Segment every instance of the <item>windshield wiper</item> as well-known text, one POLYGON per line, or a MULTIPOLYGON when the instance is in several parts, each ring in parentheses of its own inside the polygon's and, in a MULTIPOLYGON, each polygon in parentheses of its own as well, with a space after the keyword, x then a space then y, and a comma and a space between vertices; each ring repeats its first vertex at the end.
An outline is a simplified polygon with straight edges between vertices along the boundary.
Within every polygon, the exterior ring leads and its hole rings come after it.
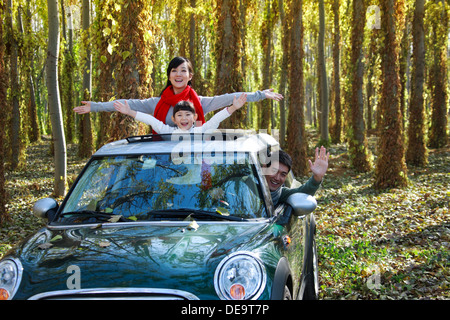
POLYGON ((71 215, 76 218, 77 217, 90 217, 98 219, 105 220, 111 222, 115 222, 120 221, 122 222, 127 221, 123 216, 119 216, 112 214, 91 210, 79 210, 81 211, 76 211, 61 213, 58 217, 62 217, 71 215))
POLYGON ((217 211, 213 212, 215 211, 197 210, 189 210, 193 213, 190 215, 197 216, 206 216, 213 217, 226 220, 235 221, 247 221, 247 219, 241 217, 229 215, 225 215, 220 213, 217 211))
POLYGON ((226 215, 222 214, 217 211, 211 211, 196 209, 192 209, 181 208, 177 209, 168 209, 152 210, 147 213, 149 215, 156 214, 171 215, 175 215, 181 213, 187 216, 194 216, 201 217, 199 216, 208 217, 213 217, 219 219, 227 220, 232 221, 247 221, 247 219, 240 217, 230 215, 226 215))

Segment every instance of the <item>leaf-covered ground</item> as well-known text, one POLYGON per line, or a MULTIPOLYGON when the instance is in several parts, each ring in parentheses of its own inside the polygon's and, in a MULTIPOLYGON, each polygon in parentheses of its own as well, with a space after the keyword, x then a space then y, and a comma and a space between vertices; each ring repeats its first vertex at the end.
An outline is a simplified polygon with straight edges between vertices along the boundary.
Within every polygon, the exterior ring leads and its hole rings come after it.
MULTIPOLYGON (((50 141, 43 141, 30 146, 27 150, 27 156, 26 167, 21 170, 6 173, 7 186, 6 187, 9 198, 8 211, 10 215, 11 221, 0 228, 0 258, 13 246, 25 237, 29 235, 46 224, 43 220, 33 216, 32 209, 35 202, 40 199, 47 197, 52 197, 54 173, 54 167, 50 150, 50 141)), ((76 157, 76 147, 72 145, 68 149, 68 180, 72 182, 79 172, 80 172, 87 160, 81 160, 76 157)))
MULTIPOLYGON (((385 192, 377 192, 372 188, 373 180, 372 173, 356 174, 349 166, 347 151, 344 145, 333 145, 329 149, 332 155, 330 167, 322 188, 317 195, 319 206, 315 213, 317 224, 317 244, 319 259, 320 299, 450 299, 450 219, 449 212, 450 148, 430 151, 430 162, 427 168, 409 168, 410 186, 405 190, 396 189, 385 192)), ((45 141, 31 146, 27 151, 27 169, 7 173, 7 188, 10 199, 8 206, 12 221, 0 228, 0 259, 13 245, 45 224, 35 217, 31 213, 34 202, 52 194, 54 169, 49 152, 49 142, 45 141)), ((74 146, 70 146, 68 152, 69 181, 74 179, 86 162, 86 159, 76 159, 74 146)))
POLYGON ((425 168, 409 167, 409 187, 403 190, 395 189, 384 192, 378 192, 373 189, 373 173, 358 174, 350 170, 348 156, 343 146, 333 146, 329 149, 333 157, 322 189, 317 197, 319 206, 315 213, 318 227, 317 245, 319 257, 320 298, 325 299, 450 299, 450 219, 449 210, 450 188, 450 149, 430 150, 429 166, 425 168))

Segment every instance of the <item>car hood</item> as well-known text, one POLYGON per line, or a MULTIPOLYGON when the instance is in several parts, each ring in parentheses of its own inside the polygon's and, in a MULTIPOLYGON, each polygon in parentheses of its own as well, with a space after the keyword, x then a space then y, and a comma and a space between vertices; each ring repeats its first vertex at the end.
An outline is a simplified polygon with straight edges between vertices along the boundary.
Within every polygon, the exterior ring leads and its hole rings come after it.
POLYGON ((258 252, 276 232, 268 223, 251 223, 245 222, 209 223, 199 222, 191 228, 186 223, 177 225, 160 223, 129 226, 125 224, 116 224, 112 226, 87 226, 58 230, 43 228, 17 248, 15 255, 21 260, 23 267, 22 281, 15 298, 24 299, 43 292, 72 289, 77 285, 75 276, 78 277, 78 285, 80 289, 97 288, 163 288, 187 291, 203 299, 216 299, 213 279, 216 266, 226 255, 239 250, 258 252))

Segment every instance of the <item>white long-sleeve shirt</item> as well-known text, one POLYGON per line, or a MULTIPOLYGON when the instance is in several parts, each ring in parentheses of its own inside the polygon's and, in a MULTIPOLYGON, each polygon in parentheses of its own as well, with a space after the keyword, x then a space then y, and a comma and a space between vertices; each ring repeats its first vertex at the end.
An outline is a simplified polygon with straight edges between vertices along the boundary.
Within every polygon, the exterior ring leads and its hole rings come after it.
MULTIPOLYGON (((200 102, 202 106, 204 114, 211 112, 232 104, 235 95, 237 98, 243 93, 240 92, 234 93, 210 97, 199 96, 200 102)), ((123 99, 117 100, 123 103, 127 101, 131 109, 132 110, 139 111, 146 114, 154 114, 155 108, 161 97, 153 97, 146 99, 123 99)), ((114 101, 110 101, 108 102, 91 102, 91 112, 112 112, 116 111, 114 107, 114 101)), ((247 102, 253 102, 260 101, 266 98, 264 91, 257 91, 255 92, 247 92, 247 102)), ((173 110, 173 106, 171 106, 168 111, 166 118, 165 123, 173 126, 175 125, 172 120, 173 110)))
MULTIPOLYGON (((135 119, 151 126, 154 131, 160 134, 180 133, 187 132, 176 127, 165 124, 161 121, 149 114, 137 111, 135 119)), ((192 127, 188 132, 197 133, 203 133, 209 130, 213 130, 218 128, 221 122, 231 115, 225 107, 224 109, 217 113, 209 120, 199 127, 192 127)))

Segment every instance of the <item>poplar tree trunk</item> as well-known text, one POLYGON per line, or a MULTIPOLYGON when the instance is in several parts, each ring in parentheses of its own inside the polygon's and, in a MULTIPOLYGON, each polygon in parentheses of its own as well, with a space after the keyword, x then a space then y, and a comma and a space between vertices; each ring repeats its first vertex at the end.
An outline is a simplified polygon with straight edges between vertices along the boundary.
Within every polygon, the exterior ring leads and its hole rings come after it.
POLYGON ((14 170, 19 166, 20 156, 20 124, 21 118, 19 102, 20 92, 18 69, 18 45, 15 33, 14 32, 13 13, 12 8, 13 5, 12 0, 8 0, 7 26, 10 40, 10 84, 12 105, 10 138, 11 144, 11 169, 14 170))
MULTIPOLYGON (((146 32, 152 29, 152 24, 151 3, 146 0, 134 0, 134 1, 123 3, 118 16, 120 35, 118 38, 119 45, 116 49, 116 63, 114 72, 116 79, 116 91, 117 97, 124 99, 143 99, 151 96, 151 80, 152 62, 150 59, 152 50, 151 39, 147 39, 146 32)), ((113 113, 109 135, 113 140, 122 139, 132 135, 143 134, 147 127, 139 123, 128 116, 115 112, 113 113)))
POLYGON ((400 95, 399 62, 399 47, 397 22, 402 18, 404 6, 404 2, 400 0, 382 0, 381 3, 381 26, 385 41, 384 49, 382 53, 382 77, 383 81, 380 105, 380 111, 382 115, 378 145, 378 152, 379 152, 375 174, 375 187, 378 189, 385 189, 403 187, 407 186, 407 171, 405 160, 400 103, 399 99, 400 95))
MULTIPOLYGON (((263 55, 262 72, 262 85, 264 89, 269 88, 271 84, 271 78, 272 68, 271 64, 272 48, 272 28, 271 17, 273 8, 271 6, 271 1, 266 1, 264 12, 264 19, 261 32, 261 42, 263 55)), ((259 118, 259 129, 266 129, 270 131, 272 123, 271 124, 272 116, 272 101, 268 99, 264 99, 264 100, 260 102, 261 106, 258 110, 259 118)))
MULTIPOLYGON (((5 160, 4 143, 6 122, 4 115, 0 119, 0 227, 5 222, 10 220, 9 214, 6 208, 7 199, 5 187, 5 170, 4 166, 5 160)), ((7 80, 5 72, 4 61, 4 55, 5 49, 3 41, 0 44, 0 101, 6 101, 7 95, 6 88, 7 90, 7 80)), ((6 8, 3 1, 0 5, 0 39, 3 39, 3 22, 4 13, 6 8)), ((5 104, 0 104, 0 110, 3 111, 5 110, 5 104)))
POLYGON ((318 66, 319 76, 320 96, 319 96, 321 112, 320 117, 320 144, 328 146, 329 142, 329 128, 328 124, 329 108, 328 89, 328 85, 325 58, 325 19, 324 0, 319 0, 319 25, 318 48, 318 66))
POLYGON ((449 18, 447 12, 449 6, 446 1, 436 0, 434 5, 438 8, 433 10, 435 14, 431 20, 432 26, 431 30, 432 48, 430 48, 433 61, 430 72, 430 77, 429 86, 431 93, 431 110, 432 108, 431 125, 429 135, 429 146, 432 148, 441 148, 447 145, 447 141, 448 137, 447 132, 448 106, 447 83, 447 53, 449 26, 449 18))
POLYGON ((63 126, 61 105, 58 84, 58 65, 59 43, 60 39, 59 28, 58 0, 47 0, 48 8, 48 39, 47 62, 47 85, 49 109, 54 146, 55 175, 54 186, 54 195, 57 197, 65 195, 66 187, 66 173, 67 161, 66 146, 63 126))
MULTIPOLYGON (((85 57, 83 71, 83 76, 82 91, 84 101, 91 101, 91 83, 92 79, 90 43, 89 31, 90 23, 90 0, 82 0, 82 14, 83 44, 85 57)), ((92 135, 90 113, 81 115, 80 124, 80 131, 81 137, 78 152, 79 157, 90 157, 93 152, 93 139, 92 135)))
MULTIPOLYGON (((283 70, 281 73, 280 78, 279 93, 285 97, 287 93, 285 93, 288 80, 287 73, 283 71, 288 69, 289 63, 289 59, 290 31, 288 19, 286 17, 284 7, 284 0, 279 0, 278 4, 280 13, 280 20, 284 32, 282 34, 282 39, 283 55, 281 65, 281 70, 283 70)), ((283 99, 279 102, 280 112, 280 144, 282 148, 286 148, 286 110, 285 99, 283 99)))
MULTIPOLYGON (((217 95, 243 91, 243 85, 241 67, 241 48, 242 44, 241 40, 240 29, 239 4, 238 0, 218 0, 216 10, 218 14, 217 36, 216 41, 216 56, 217 60, 216 73, 216 84, 215 86, 217 95)), ((222 127, 235 128, 243 128, 245 125, 246 111, 243 107, 239 112, 235 112, 226 120, 222 122, 222 127)))
POLYGON ((333 127, 330 133, 332 141, 336 143, 341 143, 342 117, 341 105, 340 74, 340 35, 339 0, 334 0, 333 4, 334 24, 333 54, 333 74, 334 112, 334 116, 335 122, 333 127))
POLYGON ((67 43, 65 48, 63 69, 62 76, 62 83, 63 87, 62 89, 63 95, 62 100, 63 106, 63 110, 65 110, 65 131, 67 142, 69 144, 73 142, 74 122, 74 114, 73 110, 74 104, 73 100, 74 96, 74 78, 75 60, 73 52, 73 20, 71 7, 68 7, 65 12, 64 3, 60 3, 63 11, 67 17, 67 32, 63 30, 67 35, 63 37, 66 39, 67 43))
POLYGON ((351 115, 350 124, 351 127, 349 139, 349 150, 351 162, 354 169, 360 172, 365 172, 369 171, 371 167, 369 157, 369 151, 366 136, 364 117, 363 84, 364 66, 362 61, 363 57, 363 49, 362 47, 364 35, 365 11, 364 0, 353 0, 353 11, 351 60, 350 68, 354 68, 350 73, 352 88, 351 102, 349 107, 351 115))
MULTIPOLYGON (((197 41, 196 40, 196 17, 194 11, 190 14, 189 29, 189 59, 191 62, 194 70, 196 70, 197 63, 196 46, 197 41)), ((190 4, 192 10, 196 8, 196 0, 190 0, 190 4)), ((195 88, 195 81, 194 83, 195 76, 191 81, 193 88, 195 88)))
POLYGON ((307 147, 308 143, 305 131, 304 106, 304 88, 303 65, 304 54, 303 49, 303 33, 302 8, 303 0, 293 0, 291 3, 291 17, 293 22, 291 34, 291 65, 290 70, 289 109, 288 127, 287 138, 288 151, 294 160, 292 169, 295 176, 304 176, 308 174, 307 151, 307 147))
POLYGON ((34 82, 33 78, 34 70, 34 62, 33 51, 37 48, 33 45, 29 35, 33 32, 31 24, 31 9, 30 11, 31 3, 26 1, 25 8, 19 8, 18 13, 18 17, 19 29, 23 40, 22 51, 22 63, 21 65, 23 76, 28 82, 28 90, 26 98, 27 103, 27 114, 25 118, 26 124, 21 125, 26 129, 30 143, 38 141, 40 137, 37 113, 37 108, 35 98, 34 82), (22 14, 23 12, 24 19, 22 19, 22 14))
POLYGON ((425 0, 415 0, 414 18, 412 23, 413 45, 413 59, 411 89, 411 100, 409 110, 408 145, 407 147, 406 160, 408 164, 423 166, 427 165, 427 150, 425 142, 425 136, 424 132, 425 126, 425 116, 423 90, 424 81, 425 61, 424 32, 424 16, 425 12, 424 8, 425 0))
MULTIPOLYGON (((96 10, 97 22, 96 37, 104 39, 98 45, 98 54, 100 57, 99 65, 100 64, 101 73, 97 75, 96 82, 100 101, 109 101, 114 95, 115 80, 113 74, 114 69, 115 51, 111 55, 108 51, 108 47, 114 38, 115 34, 111 31, 109 33, 105 34, 103 30, 113 30, 112 19, 107 18, 110 14, 114 20, 118 19, 117 15, 113 9, 113 3, 107 0, 102 0, 97 3, 96 10)), ((110 141, 108 133, 113 130, 111 127, 111 112, 99 112, 99 130, 97 135, 96 146, 97 149, 110 141)))

